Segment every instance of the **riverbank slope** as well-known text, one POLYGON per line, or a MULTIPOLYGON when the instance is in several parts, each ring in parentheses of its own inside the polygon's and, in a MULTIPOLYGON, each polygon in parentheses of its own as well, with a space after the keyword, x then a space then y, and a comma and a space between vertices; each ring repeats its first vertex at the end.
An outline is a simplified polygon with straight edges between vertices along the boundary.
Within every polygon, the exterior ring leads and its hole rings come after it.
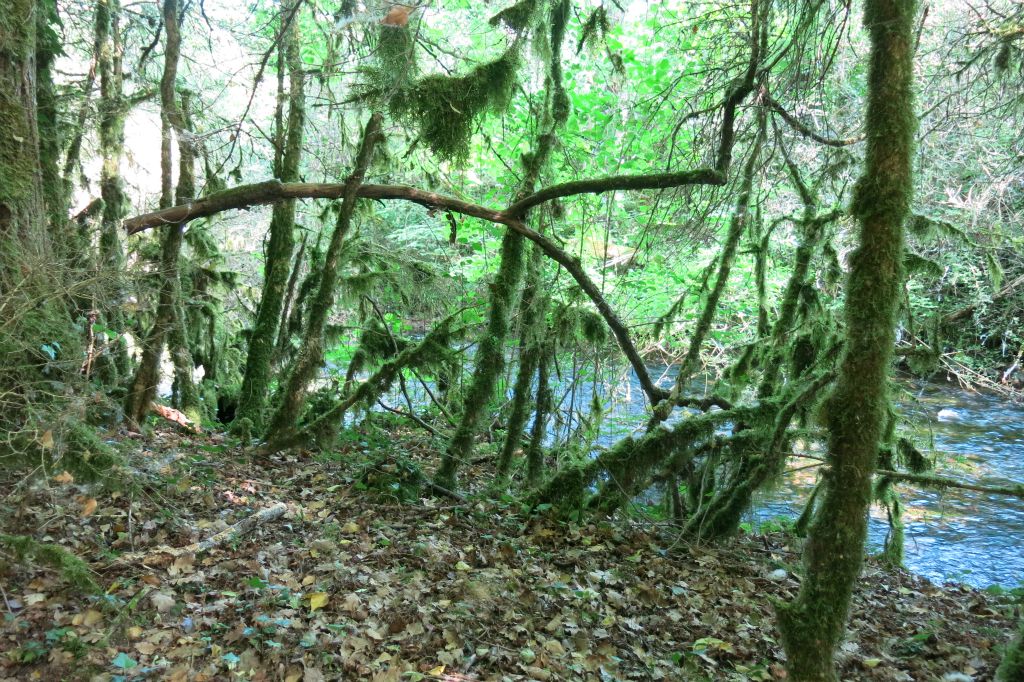
MULTIPOLYGON (((0 555, 0 575, 6 612, 0 637, 0 679, 130 679, 383 680, 584 680, 596 679, 776 680, 785 676, 770 601, 791 596, 798 586, 799 540, 785 535, 745 535, 717 546, 693 546, 677 539, 669 525, 648 519, 564 523, 542 514, 527 516, 514 500, 433 498, 419 471, 433 471, 437 449, 420 433, 350 433, 339 453, 330 457, 295 455, 252 462, 247 452, 218 436, 159 431, 123 442, 126 472, 113 487, 84 486, 59 473, 44 483, 9 479, 2 483, 0 532, 64 546, 89 563, 100 592, 90 595, 37 556, 33 562, 16 561, 10 545, 0 555)), ((952 672, 977 680, 991 679, 1002 647, 1014 630, 1013 607, 1005 598, 959 586, 938 587, 906 572, 887 570, 870 561, 858 589, 840 673, 843 680, 937 680, 952 672)))

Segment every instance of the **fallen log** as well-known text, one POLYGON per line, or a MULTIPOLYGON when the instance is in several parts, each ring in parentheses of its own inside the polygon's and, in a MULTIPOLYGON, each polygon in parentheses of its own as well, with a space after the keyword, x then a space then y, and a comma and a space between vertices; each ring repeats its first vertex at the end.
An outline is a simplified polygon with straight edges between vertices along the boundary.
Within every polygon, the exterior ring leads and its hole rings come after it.
POLYGON ((140 561, 144 564, 147 559, 160 555, 169 555, 175 557, 202 553, 247 534, 257 527, 275 520, 281 517, 287 509, 287 505, 281 501, 272 506, 254 513, 206 539, 181 548, 162 546, 143 552, 138 552, 122 555, 119 561, 126 562, 140 561))

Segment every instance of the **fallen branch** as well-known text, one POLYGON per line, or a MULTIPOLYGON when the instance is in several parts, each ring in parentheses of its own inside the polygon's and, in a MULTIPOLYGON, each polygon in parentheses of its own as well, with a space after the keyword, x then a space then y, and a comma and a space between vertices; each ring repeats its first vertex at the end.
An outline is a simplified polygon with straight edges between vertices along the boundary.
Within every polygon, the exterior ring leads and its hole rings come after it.
POLYGON ((990 494, 1002 495, 1024 499, 1024 484, 1015 483, 1008 486, 989 486, 960 481, 952 478, 925 474, 917 474, 891 471, 887 470, 877 470, 876 475, 898 481, 917 484, 925 487, 938 488, 954 488, 968 490, 990 494))
MULTIPOLYGON (((996 293, 992 297, 989 302, 994 303, 999 301, 1009 296, 1018 288, 1024 285, 1024 275, 1021 275, 1005 285, 996 293)), ((979 303, 972 303, 958 310, 944 316, 942 319, 942 324, 948 324, 971 316, 979 306, 979 303)))
POLYGON ((177 425, 193 433, 201 433, 201 428, 180 411, 176 409, 153 402, 150 405, 152 411, 164 419, 177 425))
POLYGON ((281 501, 269 507, 254 513, 229 527, 202 541, 180 548, 161 546, 145 552, 137 552, 120 556, 121 561, 136 561, 140 560, 144 563, 147 558, 161 554, 165 554, 177 557, 192 554, 198 554, 240 537, 250 532, 258 526, 271 522, 281 517, 287 509, 287 505, 281 501))
POLYGON ((270 507, 255 513, 245 518, 226 529, 198 543, 190 545, 182 550, 188 553, 199 553, 207 551, 219 545, 248 533, 258 526, 280 518, 288 508, 285 503, 280 502, 270 507))

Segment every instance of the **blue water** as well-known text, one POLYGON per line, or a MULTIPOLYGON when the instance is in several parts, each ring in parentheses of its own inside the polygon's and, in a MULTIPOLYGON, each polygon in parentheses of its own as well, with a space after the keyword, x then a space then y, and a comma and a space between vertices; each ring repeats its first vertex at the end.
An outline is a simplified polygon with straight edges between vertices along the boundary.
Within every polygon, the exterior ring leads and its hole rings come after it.
MULTIPOLYGON (((999 584, 1009 588, 1024 584, 1024 500, 963 490, 931 491, 900 483, 897 488, 905 507, 905 564, 910 570, 938 583, 953 581, 982 587, 999 584)), ((936 473, 979 484, 996 485, 1024 482, 1024 407, 996 396, 974 393, 941 384, 903 382, 896 402, 910 426, 900 435, 911 435, 918 448, 936 463, 936 473)), ((562 418, 553 424, 547 441, 562 440, 580 424, 580 414, 587 414, 594 389, 606 407, 597 445, 605 448, 629 433, 641 434, 650 416, 650 407, 633 371, 615 368, 601 371, 595 377, 591 368, 584 377, 575 372, 571 362, 563 360, 554 400, 561 406, 562 418)), ((793 459, 782 485, 759 493, 746 520, 757 527, 780 517, 796 520, 815 482, 816 469, 807 469, 808 460, 793 459)), ((869 551, 881 550, 889 527, 883 510, 873 507, 869 527, 869 551)), ((662 388, 670 386, 675 376, 674 367, 652 365, 647 369, 662 388)), ((672 419, 685 418, 679 409, 672 419)), ((389 403, 401 405, 393 395, 389 403)), ((690 390, 700 391, 701 385, 693 385, 690 390)), ((414 395, 414 403, 426 398, 414 395)))

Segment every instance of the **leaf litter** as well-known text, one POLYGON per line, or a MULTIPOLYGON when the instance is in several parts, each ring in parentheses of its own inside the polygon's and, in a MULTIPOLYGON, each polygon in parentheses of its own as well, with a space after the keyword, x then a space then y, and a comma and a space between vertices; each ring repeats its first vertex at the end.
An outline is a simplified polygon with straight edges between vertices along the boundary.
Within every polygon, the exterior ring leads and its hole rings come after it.
MULTIPOLYGON (((465 502, 408 495, 394 473, 436 462, 436 444, 418 433, 392 432, 386 453, 355 450, 327 458, 306 453, 277 456, 256 462, 220 435, 157 431, 146 441, 125 441, 133 471, 119 489, 79 485, 65 472, 43 481, 4 480, 0 508, 3 532, 59 545, 87 561, 104 593, 90 595, 66 583, 56 570, 18 561, 0 548, 0 583, 5 614, 0 639, 0 680, 282 680, 293 682, 328 680, 778 680, 786 677, 772 609, 773 600, 791 598, 799 587, 799 540, 783 535, 744 535, 717 545, 693 545, 680 540, 669 525, 639 518, 565 523, 547 514, 528 514, 512 498, 471 497, 465 502), (380 473, 387 486, 368 486, 368 471, 380 473)), ((991 679, 1015 623, 1014 604, 1005 597, 954 585, 935 586, 922 578, 869 561, 859 584, 840 661, 841 680, 880 680, 991 679)), ((470 469, 467 485, 487 486, 488 471, 470 469)))

